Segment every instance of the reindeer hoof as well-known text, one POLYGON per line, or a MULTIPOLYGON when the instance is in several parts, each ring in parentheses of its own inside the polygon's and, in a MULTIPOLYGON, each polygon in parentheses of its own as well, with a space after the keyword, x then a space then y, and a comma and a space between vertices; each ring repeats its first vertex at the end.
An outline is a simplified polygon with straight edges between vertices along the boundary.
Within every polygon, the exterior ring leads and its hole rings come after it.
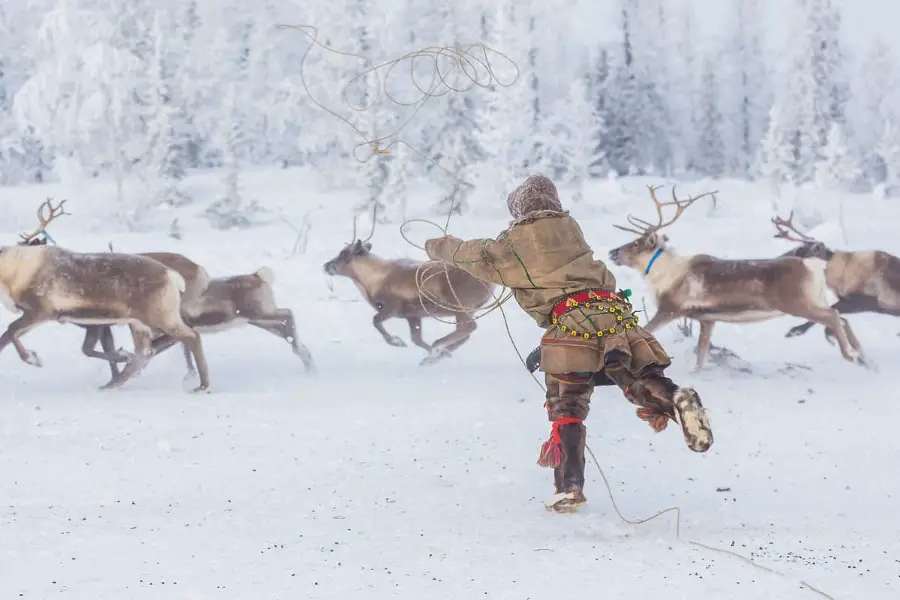
POLYGON ((99 387, 99 390, 103 391, 108 390, 115 389, 121 386, 124 382, 118 378, 114 378, 107 383, 99 387))
POLYGON ((441 360, 450 356, 450 352, 444 348, 440 348, 436 349, 432 348, 431 353, 420 362, 420 366, 424 366, 433 364, 441 360))
POLYGON ((392 336, 387 339, 387 343, 392 346, 399 347, 406 347, 406 343, 400 338, 396 336, 392 336))
POLYGON ((33 351, 29 351, 23 359, 27 364, 37 367, 43 367, 42 363, 38 355, 33 351))
POLYGON ((209 393, 209 384, 202 384, 192 390, 191 389, 191 393, 200 393, 202 392, 209 393))

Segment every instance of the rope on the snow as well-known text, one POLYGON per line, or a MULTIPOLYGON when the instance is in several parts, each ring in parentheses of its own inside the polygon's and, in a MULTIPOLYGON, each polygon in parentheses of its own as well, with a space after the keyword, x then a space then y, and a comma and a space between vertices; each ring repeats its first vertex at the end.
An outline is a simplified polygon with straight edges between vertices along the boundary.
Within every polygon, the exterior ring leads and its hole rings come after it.
POLYGON ((278 24, 277 29, 292 29, 298 31, 310 40, 309 46, 300 57, 299 76, 304 89, 313 104, 352 128, 364 140, 353 148, 353 157, 362 164, 377 156, 389 155, 391 147, 401 143, 426 160, 456 178, 458 174, 452 172, 424 153, 403 140, 394 138, 404 129, 430 99, 441 97, 450 93, 464 93, 476 87, 487 89, 493 86, 510 87, 519 80, 520 70, 515 61, 505 54, 482 43, 448 46, 432 46, 419 49, 373 66, 369 58, 358 53, 336 49, 320 41, 318 29, 312 25, 278 24), (349 119, 316 99, 311 92, 305 76, 305 62, 314 47, 319 47, 335 55, 358 59, 365 67, 350 79, 341 89, 341 101, 353 112, 368 112, 382 95, 395 105, 411 109, 411 114, 387 135, 369 135, 349 119), (402 65, 409 67, 408 76, 418 94, 414 100, 401 100, 389 91, 388 84, 395 70, 402 65), (369 87, 365 96, 368 101, 357 105, 347 96, 350 87, 358 83, 365 84, 371 76, 377 84, 369 87), (492 63, 491 55, 506 60, 516 73, 510 81, 504 81, 498 76, 492 63), (430 80, 423 82, 421 72, 417 69, 422 61, 430 62, 430 80), (361 159, 358 151, 368 147, 369 155, 361 159))

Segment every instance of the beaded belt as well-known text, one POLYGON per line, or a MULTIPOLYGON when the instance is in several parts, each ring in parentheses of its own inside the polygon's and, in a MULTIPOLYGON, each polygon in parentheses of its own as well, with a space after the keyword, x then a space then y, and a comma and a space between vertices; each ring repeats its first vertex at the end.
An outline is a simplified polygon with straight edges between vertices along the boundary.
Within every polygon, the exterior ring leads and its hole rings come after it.
MULTIPOLYGON (((552 308, 552 323, 557 324, 560 316, 578 308, 581 308, 616 314, 616 320, 627 330, 638 323, 637 317, 632 315, 626 319, 623 314, 624 310, 618 303, 625 304, 627 308, 631 309, 631 303, 627 300, 630 290, 624 291, 621 296, 605 290, 584 290, 567 296, 552 308), (615 302, 616 304, 605 306, 606 302, 615 302)), ((593 334, 587 333, 581 333, 561 325, 562 332, 570 332, 571 336, 583 337, 587 339, 594 336, 602 337, 606 334, 612 334, 617 332, 615 327, 600 330, 593 334)))

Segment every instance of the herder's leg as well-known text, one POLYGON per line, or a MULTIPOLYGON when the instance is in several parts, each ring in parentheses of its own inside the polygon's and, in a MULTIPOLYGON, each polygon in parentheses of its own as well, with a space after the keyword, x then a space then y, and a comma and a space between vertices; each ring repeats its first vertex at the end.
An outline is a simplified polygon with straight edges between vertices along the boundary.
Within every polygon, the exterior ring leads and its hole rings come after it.
POLYGON ((586 428, 583 423, 589 412, 590 398, 594 388, 593 373, 545 374, 547 393, 545 406, 552 424, 550 437, 542 447, 538 465, 554 468, 555 495, 545 503, 547 509, 561 513, 576 512, 586 501, 583 491, 584 484, 586 428))

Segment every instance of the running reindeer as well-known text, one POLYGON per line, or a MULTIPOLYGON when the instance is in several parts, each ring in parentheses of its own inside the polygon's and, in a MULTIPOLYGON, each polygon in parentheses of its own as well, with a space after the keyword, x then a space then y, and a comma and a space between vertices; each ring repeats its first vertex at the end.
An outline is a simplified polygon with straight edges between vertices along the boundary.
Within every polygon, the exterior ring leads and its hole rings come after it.
MULTIPOLYGON (((148 252, 137 255, 152 259, 179 273, 185 281, 185 290, 182 295, 181 309, 184 320, 200 333, 208 333, 248 324, 255 326, 285 339, 303 362, 307 372, 315 371, 310 351, 297 339, 293 311, 279 308, 275 302, 272 287, 274 275, 270 269, 264 267, 251 274, 212 279, 205 268, 180 254, 169 252, 148 252)), ((116 348, 110 325, 82 325, 86 331, 81 351, 87 356, 108 361, 114 383, 120 376, 117 362, 127 362, 132 354, 116 348), (101 345, 103 352, 95 351, 98 341, 101 345)), ((20 236, 23 240, 20 244, 38 246, 47 244, 46 226, 52 219, 65 213, 58 205, 56 213, 52 207, 49 218, 42 212, 43 204, 38 213, 41 225, 33 234, 20 236), (45 236, 41 239, 36 238, 42 231, 45 236)), ((151 345, 151 357, 175 345, 179 341, 158 331, 151 345)), ((196 372, 188 344, 182 344, 189 377, 196 372)))
MULTIPOLYGON (((274 298, 273 286, 275 278, 273 271, 265 266, 249 274, 209 279, 204 268, 200 267, 205 275, 207 285, 196 299, 185 305, 185 319, 202 334, 217 332, 249 324, 284 339, 290 344, 293 351, 301 360, 307 373, 315 372, 315 365, 309 350, 297 337, 294 314, 290 309, 279 308, 274 298)), ((154 341, 154 355, 171 347, 179 341, 164 334, 154 341)), ((182 255, 166 253, 146 253, 164 264, 176 261, 182 255)), ((193 375, 194 369, 190 355, 185 347, 185 357, 189 376, 193 375)))
POLYGON ((387 332, 382 323, 390 318, 403 318, 409 323, 411 342, 429 352, 420 365, 432 364, 447 356, 466 342, 477 327, 472 313, 484 305, 493 295, 493 286, 480 281, 459 268, 430 261, 425 263, 404 259, 387 260, 372 254, 370 241, 375 232, 375 219, 373 214, 372 230, 365 240, 357 238, 356 218, 354 219, 352 241, 344 247, 338 255, 324 264, 324 271, 329 275, 343 276, 352 280, 362 293, 366 300, 377 311, 372 324, 389 345, 401 347, 407 346, 402 339, 387 332), (421 327, 422 317, 455 317, 456 330, 430 344, 423 341, 421 327), (434 275, 423 275, 425 269, 435 269, 434 275))
POLYGON ((616 265, 629 267, 642 272, 656 300, 657 312, 645 327, 650 332, 676 319, 685 317, 698 321, 700 325, 696 365, 698 369, 704 365, 709 349, 715 322, 745 323, 758 322, 785 315, 799 316, 831 328, 836 332, 842 356, 848 361, 865 365, 862 350, 850 326, 842 321, 838 311, 828 306, 826 292, 825 261, 818 258, 779 257, 772 259, 727 260, 708 255, 679 256, 667 245, 668 237, 660 232, 681 217, 685 210, 699 199, 717 193, 711 192, 679 201, 673 186, 671 202, 659 202, 655 193, 660 186, 650 186, 649 191, 657 212, 658 220, 654 223, 628 216, 630 227, 615 225, 618 229, 636 234, 638 238, 609 252, 609 258, 616 265), (675 215, 666 222, 662 210, 668 206, 675 206, 675 215))
POLYGON ((64 200, 54 208, 50 197, 38 209, 40 226, 32 235, 24 235, 17 245, 0 248, 0 300, 11 312, 22 313, 0 337, 0 352, 10 344, 15 347, 22 362, 41 367, 40 358, 21 343, 20 337, 39 324, 54 321, 89 326, 124 324, 130 327, 135 350, 127 359, 123 372, 100 389, 118 388, 139 372, 150 358, 152 337, 155 329, 187 345, 196 361, 201 383, 194 391, 209 389, 208 369, 199 334, 182 319, 181 304, 186 282, 178 272, 148 257, 117 253, 78 253, 47 244, 46 225, 64 213, 64 200), (41 232, 45 235, 42 242, 35 239, 41 232))
MULTIPOLYGON (((786 220, 776 216, 772 220, 777 232, 774 237, 801 244, 781 255, 803 258, 816 258, 827 262, 825 273, 826 283, 838 298, 837 302, 830 307, 842 314, 869 312, 900 316, 900 258, 883 251, 833 251, 822 242, 797 230, 792 221, 794 216, 792 211, 786 220)), ((785 337, 801 336, 816 324, 812 320, 790 329, 785 337)), ((826 326, 825 331, 826 339, 833 344, 834 332, 826 326)))

